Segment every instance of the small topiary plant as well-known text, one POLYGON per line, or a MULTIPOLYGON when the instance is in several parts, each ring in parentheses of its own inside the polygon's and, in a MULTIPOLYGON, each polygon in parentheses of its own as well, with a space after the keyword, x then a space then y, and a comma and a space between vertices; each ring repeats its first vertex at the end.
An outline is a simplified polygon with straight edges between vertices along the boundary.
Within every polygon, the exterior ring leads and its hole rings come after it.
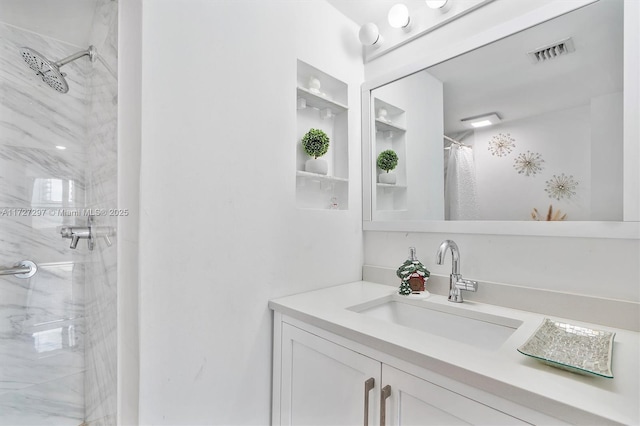
POLYGON ((329 146, 330 140, 326 133, 320 129, 316 129, 312 128, 306 133, 302 139, 302 145, 305 153, 315 158, 316 159, 321 156, 327 153, 329 146))
POLYGON ((392 170, 397 166, 398 162, 398 157, 394 150, 386 150, 381 152, 377 158, 377 166, 381 169, 386 171, 387 173, 392 170))

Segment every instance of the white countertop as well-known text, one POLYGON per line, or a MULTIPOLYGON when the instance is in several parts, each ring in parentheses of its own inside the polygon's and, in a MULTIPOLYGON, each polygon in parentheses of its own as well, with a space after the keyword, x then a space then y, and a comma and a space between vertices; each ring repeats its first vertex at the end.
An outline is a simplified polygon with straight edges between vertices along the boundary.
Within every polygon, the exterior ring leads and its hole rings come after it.
MULTIPOLYGON (((425 368, 431 369, 461 381, 471 381, 471 385, 489 390, 499 396, 530 407, 548 407, 553 416, 554 405, 571 407, 585 413, 587 423, 592 415, 608 421, 631 425, 640 425, 640 333, 485 304, 467 301, 454 307, 522 320, 522 325, 495 351, 483 350, 455 341, 358 313, 348 308, 395 295, 398 289, 390 286, 361 281, 272 300, 268 303, 271 309, 425 368), (612 366, 614 379, 581 375, 549 366, 519 353, 516 349, 534 333, 545 317, 585 327, 615 332, 612 366)), ((448 305, 452 305, 444 296, 430 295, 427 302, 448 305)))

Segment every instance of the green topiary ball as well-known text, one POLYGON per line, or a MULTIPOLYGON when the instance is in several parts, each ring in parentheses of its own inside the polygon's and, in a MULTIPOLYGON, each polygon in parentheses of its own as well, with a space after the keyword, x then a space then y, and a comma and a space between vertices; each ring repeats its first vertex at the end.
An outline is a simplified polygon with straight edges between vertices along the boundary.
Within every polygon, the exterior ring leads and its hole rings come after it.
POLYGON ((398 157, 394 150, 385 150, 380 153, 377 159, 377 165, 379 168, 388 172, 396 167, 398 163, 398 157))
POLYGON ((328 151, 330 140, 326 133, 319 129, 314 129, 312 128, 306 133, 302 139, 302 145, 305 152, 309 155, 317 159, 319 157, 323 155, 328 151))

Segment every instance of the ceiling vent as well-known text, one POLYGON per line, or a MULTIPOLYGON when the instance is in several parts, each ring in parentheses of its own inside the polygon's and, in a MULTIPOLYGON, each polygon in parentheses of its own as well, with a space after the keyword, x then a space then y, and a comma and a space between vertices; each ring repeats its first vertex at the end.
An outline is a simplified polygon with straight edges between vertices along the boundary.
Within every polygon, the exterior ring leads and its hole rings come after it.
POLYGON ((573 40, 569 37, 558 42, 536 49, 527 53, 533 63, 544 62, 575 51, 573 40))

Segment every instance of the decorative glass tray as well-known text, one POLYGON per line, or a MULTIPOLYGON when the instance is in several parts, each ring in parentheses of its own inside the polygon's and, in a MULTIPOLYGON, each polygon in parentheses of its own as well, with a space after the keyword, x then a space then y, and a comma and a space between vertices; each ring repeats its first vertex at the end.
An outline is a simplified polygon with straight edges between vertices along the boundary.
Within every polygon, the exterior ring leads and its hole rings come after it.
POLYGON ((579 373, 609 378, 613 378, 611 367, 613 344, 615 333, 611 332, 591 329, 554 321, 546 318, 532 336, 522 345, 517 349, 520 353, 538 359, 547 364, 556 367, 579 373))

